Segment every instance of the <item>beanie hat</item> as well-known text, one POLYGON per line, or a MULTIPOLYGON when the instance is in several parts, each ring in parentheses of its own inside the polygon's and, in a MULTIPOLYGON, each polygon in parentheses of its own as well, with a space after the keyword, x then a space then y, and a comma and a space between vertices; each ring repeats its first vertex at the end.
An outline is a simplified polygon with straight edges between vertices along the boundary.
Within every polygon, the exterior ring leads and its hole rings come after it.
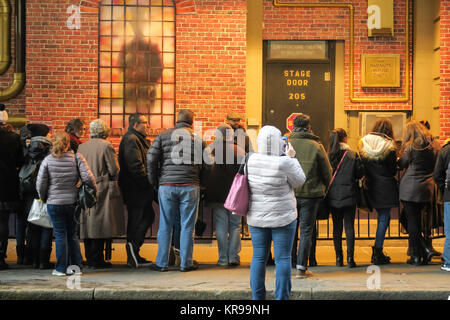
POLYGON ((5 109, 5 105, 4 104, 0 104, 0 123, 6 123, 8 120, 8 114, 5 109))
POLYGON ((49 133, 50 129, 47 125, 43 124, 28 124, 27 127, 28 129, 31 133, 31 137, 41 136, 45 137, 49 133))
POLYGON ((109 127, 104 121, 100 119, 96 119, 90 123, 90 137, 93 138, 102 138, 104 139, 108 137, 110 132, 110 128, 109 127))

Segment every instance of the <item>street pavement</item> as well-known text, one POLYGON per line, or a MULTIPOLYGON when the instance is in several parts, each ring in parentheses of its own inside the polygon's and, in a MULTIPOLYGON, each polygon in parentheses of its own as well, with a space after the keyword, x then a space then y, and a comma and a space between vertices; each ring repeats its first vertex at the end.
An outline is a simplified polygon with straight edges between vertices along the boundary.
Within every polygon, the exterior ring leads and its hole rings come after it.
MULTIPOLYGON (((131 269, 125 263, 124 244, 114 244, 113 261, 114 266, 110 269, 94 270, 84 267, 81 275, 57 277, 51 275, 51 270, 37 270, 14 264, 14 254, 15 244, 10 242, 8 258, 11 269, 0 271, 0 300, 30 299, 59 300, 215 300, 251 300, 250 284, 251 241, 243 241, 241 256, 241 265, 237 267, 225 267, 216 265, 217 247, 215 242, 195 245, 194 258, 200 262, 200 269, 189 272, 180 272, 178 268, 171 267, 168 272, 153 271, 146 267, 131 269)), ((429 265, 413 266, 406 264, 406 249, 402 240, 391 241, 391 246, 386 246, 384 251, 392 257, 392 265, 374 266, 370 264, 371 250, 369 242, 361 243, 356 249, 355 259, 358 265, 356 268, 340 267, 335 266, 333 248, 330 243, 322 242, 317 247, 318 266, 309 268, 313 274, 312 278, 301 279, 295 278, 295 269, 292 269, 292 289, 291 300, 450 300, 450 272, 441 271, 441 259, 434 259, 429 265)), ((268 266, 266 276, 267 299, 273 299, 273 291, 275 287, 275 266, 268 266)), ((151 243, 144 245, 141 251, 142 255, 154 261, 158 245, 151 243)), ((443 240, 435 240, 435 249, 442 251, 443 240)))

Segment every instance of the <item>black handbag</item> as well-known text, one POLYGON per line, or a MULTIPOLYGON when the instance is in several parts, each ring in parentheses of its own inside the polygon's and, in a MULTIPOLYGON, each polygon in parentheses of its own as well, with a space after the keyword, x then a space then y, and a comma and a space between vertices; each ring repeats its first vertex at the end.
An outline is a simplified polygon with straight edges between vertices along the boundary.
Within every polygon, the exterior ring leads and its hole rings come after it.
POLYGON ((357 188, 357 208, 362 211, 372 212, 373 208, 373 207, 370 202, 367 192, 366 183, 365 179, 361 179, 358 181, 357 188))
POLYGON ((330 205, 329 205, 326 197, 333 181, 341 165, 344 158, 348 151, 347 149, 341 159, 339 164, 335 171, 333 176, 327 188, 323 199, 321 199, 318 205, 317 211, 316 220, 328 220, 330 215, 331 209, 330 205))
POLYGON ((86 209, 94 207, 97 203, 96 190, 82 181, 81 176, 79 169, 79 164, 77 155, 75 153, 77 171, 81 181, 81 185, 78 191, 77 203, 77 207, 78 207, 85 210, 86 209))

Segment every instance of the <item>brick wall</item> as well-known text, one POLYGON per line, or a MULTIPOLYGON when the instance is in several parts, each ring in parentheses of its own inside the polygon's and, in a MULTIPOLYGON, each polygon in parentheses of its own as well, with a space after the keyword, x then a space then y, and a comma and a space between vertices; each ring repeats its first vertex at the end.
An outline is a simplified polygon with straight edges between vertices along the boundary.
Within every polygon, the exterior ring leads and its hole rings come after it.
MULTIPOLYGON (((324 2, 327 3, 351 3, 354 7, 354 97, 358 98, 389 97, 398 98, 404 96, 405 92, 404 74, 405 70, 405 18, 406 0, 394 1, 394 38, 386 37, 367 38, 367 0, 337 0, 324 2), (360 53, 395 53, 400 54, 401 64, 401 88, 360 88, 360 53)), ((349 89, 350 73, 349 64, 350 60, 349 33, 349 10, 344 8, 309 8, 287 7, 274 7, 272 0, 264 0, 264 18, 263 40, 345 40, 345 109, 350 110, 412 110, 412 87, 410 91, 410 99, 408 103, 352 103, 349 98, 349 89)), ((309 1, 283 0, 279 2, 304 3, 325 3, 318 0, 309 1)), ((410 65, 408 70, 410 74, 410 86, 412 82, 412 54, 410 50, 410 65)), ((410 23, 410 44, 412 37, 412 23, 410 23)), ((410 2, 410 21, 412 21, 412 6, 410 2)))
POLYGON ((98 63, 98 15, 95 11, 91 14, 84 11, 81 15, 81 29, 69 29, 66 22, 73 12, 67 14, 67 9, 72 5, 78 5, 78 2, 71 0, 63 0, 47 2, 36 0, 28 0, 27 5, 27 48, 26 69, 27 73, 26 94, 26 112, 27 120, 34 122, 43 122, 52 126, 54 130, 63 130, 67 122, 73 118, 80 118, 89 121, 97 117, 98 63))
MULTIPOLYGON (((17 105, 13 112, 25 114, 29 122, 42 122, 52 126, 54 130, 62 130, 69 119, 77 117, 89 122, 97 117, 98 77, 98 12, 99 0, 65 0, 51 1, 27 0, 26 88, 18 98, 8 101, 8 105, 17 105), (70 5, 79 5, 81 9, 81 29, 69 29, 66 24, 70 14, 66 12, 70 5)), ((245 114, 246 21, 246 0, 207 1, 179 0, 172 1, 164 0, 176 5, 177 18, 176 25, 177 48, 176 59, 176 109, 189 108, 195 112, 204 130, 214 128, 223 121, 227 112, 234 110, 245 114)), ((11 77, 10 71, 2 80, 1 85, 11 77)), ((160 130, 152 132, 156 135, 160 130)))
POLYGON ((448 137, 450 137, 450 63, 449 65, 450 57, 450 0, 441 0, 440 4, 440 67, 440 135, 444 140, 448 137))
MULTIPOLYGON (((98 0, 60 0, 49 1, 27 0, 27 68, 27 83, 25 89, 18 97, 6 102, 11 113, 26 114, 29 121, 44 122, 60 130, 70 118, 79 117, 89 121, 97 117, 98 73, 98 0), (69 15, 66 11, 70 5, 81 5, 81 29, 68 29, 66 23, 69 15)), ((196 112, 198 120, 202 121, 203 129, 213 128, 222 122, 227 112, 234 110, 245 114, 246 20, 246 0, 174 0, 177 12, 176 31, 177 42, 176 67, 176 109, 189 108, 196 112)), ((355 42, 354 61, 355 79, 354 83, 355 97, 368 97, 381 96, 398 97, 403 95, 405 86, 404 80, 405 0, 394 1, 395 37, 367 39, 367 0, 352 0, 355 10, 355 42), (402 87, 398 89, 361 89, 359 79, 360 60, 359 55, 363 53, 382 52, 397 53, 401 55, 402 87)), ((302 39, 345 40, 345 109, 374 110, 411 110, 412 99, 407 103, 351 103, 349 99, 349 29, 347 9, 306 8, 274 8, 272 0, 264 0, 263 40, 302 39)), ((3 88, 12 80, 13 64, 8 73, 1 77, 0 84, 3 88)), ((409 70, 412 83, 412 55, 409 70)), ((336 0, 346 4, 347 0, 336 0)), ((447 66, 443 61, 441 68, 447 66)), ((443 7, 448 1, 442 1, 443 7)), ((444 47, 441 54, 446 52, 444 47)))
MULTIPOLYGON (((11 0, 11 5, 12 16, 11 23, 11 63, 9 68, 4 74, 0 76, 0 88, 5 89, 11 85, 13 81, 13 76, 15 69, 15 37, 14 26, 15 22, 14 18, 15 14, 14 7, 14 0, 11 0)), ((18 96, 12 99, 5 101, 0 102, 5 104, 9 115, 16 115, 25 116, 25 98, 26 94, 24 89, 18 96)))
POLYGON ((177 48, 176 59, 176 88, 177 110, 183 108, 191 108, 197 115, 197 120, 203 121, 203 129, 214 128, 224 121, 227 112, 234 110, 245 114, 246 26, 246 0, 230 0, 216 1, 196 0, 195 5, 196 12, 192 15, 177 15, 176 36, 176 44, 177 48))

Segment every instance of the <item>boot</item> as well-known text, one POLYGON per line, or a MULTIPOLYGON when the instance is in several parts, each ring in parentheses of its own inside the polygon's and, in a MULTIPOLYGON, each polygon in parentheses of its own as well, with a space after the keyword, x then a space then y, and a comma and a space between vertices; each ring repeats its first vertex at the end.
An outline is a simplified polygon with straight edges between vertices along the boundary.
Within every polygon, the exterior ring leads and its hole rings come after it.
POLYGON ((9 269, 8 263, 7 265, 5 261, 6 255, 7 243, 0 241, 0 270, 2 270, 9 269))
POLYGON ((39 269, 43 270, 52 269, 54 268, 54 264, 52 263, 50 263, 51 247, 50 249, 46 248, 47 249, 40 249, 40 255, 39 259, 40 263, 39 265, 39 269))
POLYGON ((430 262, 434 254, 434 253, 427 244, 426 240, 422 237, 420 237, 420 247, 419 249, 420 253, 418 253, 422 258, 422 263, 424 264, 428 264, 428 262, 430 262))
POLYGON ((24 245, 17 245, 16 248, 17 260, 17 264, 19 265, 23 265, 24 263, 24 251, 25 249, 24 245))
POLYGON ((336 250, 336 266, 341 267, 343 266, 343 254, 342 249, 338 250, 336 250))
POLYGON ((410 259, 407 260, 407 263, 412 265, 417 266, 421 265, 421 257, 419 248, 415 247, 411 247, 411 255, 410 259))
POLYGON ((435 257, 442 256, 442 253, 439 252, 433 248, 432 243, 432 239, 430 238, 425 238, 425 243, 426 245, 432 253, 432 257, 437 256, 435 257))
POLYGON ((356 267, 356 264, 354 260, 353 256, 348 256, 347 259, 347 264, 348 268, 352 268, 356 267))
POLYGON ((372 255, 371 262, 376 265, 390 264, 390 257, 384 255, 382 249, 383 248, 380 248, 372 247, 373 252, 372 255))
POLYGON ((347 249, 347 266, 348 268, 352 268, 356 267, 356 264, 354 260, 354 246, 350 247, 350 245, 347 249))

